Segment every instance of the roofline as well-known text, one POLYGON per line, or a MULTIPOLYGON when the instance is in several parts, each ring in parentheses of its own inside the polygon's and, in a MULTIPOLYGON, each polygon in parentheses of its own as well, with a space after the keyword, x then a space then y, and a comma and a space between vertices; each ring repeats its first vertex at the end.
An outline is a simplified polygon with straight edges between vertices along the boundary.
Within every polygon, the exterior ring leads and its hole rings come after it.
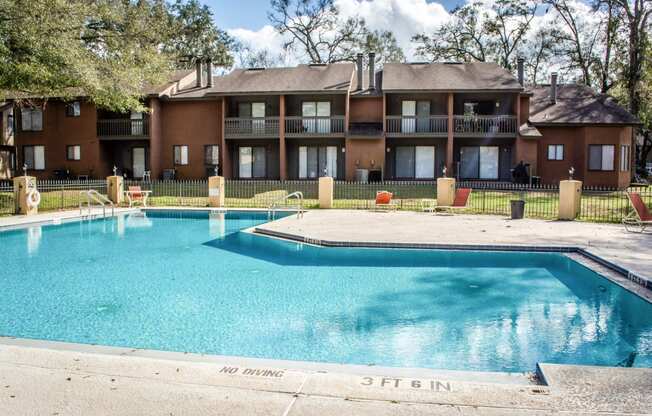
POLYGON ((580 122, 544 122, 546 123, 528 121, 536 127, 592 127, 611 127, 609 126, 618 127, 630 127, 641 126, 644 124, 640 121, 636 122, 622 123, 624 122, 612 123, 580 122))
POLYGON ((500 89, 452 89, 454 90, 446 89, 391 89, 383 88, 382 93, 430 93, 434 92, 439 93, 465 93, 470 92, 479 93, 477 92, 485 93, 507 92, 514 93, 523 93, 523 88, 514 89, 510 88, 500 89))
POLYGON ((348 94, 349 90, 345 88, 345 90, 330 91, 318 90, 307 90, 269 91, 262 91, 240 92, 226 92, 222 91, 216 92, 207 92, 204 96, 213 97, 243 96, 250 95, 262 95, 266 96, 285 95, 303 95, 307 94, 328 95, 344 95, 348 94))

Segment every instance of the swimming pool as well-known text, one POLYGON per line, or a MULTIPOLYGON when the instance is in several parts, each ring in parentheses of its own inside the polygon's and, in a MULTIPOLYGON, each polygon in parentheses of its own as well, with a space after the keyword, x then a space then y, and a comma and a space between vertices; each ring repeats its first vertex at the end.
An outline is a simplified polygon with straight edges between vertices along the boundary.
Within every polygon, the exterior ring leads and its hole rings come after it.
POLYGON ((103 345, 265 358, 384 366, 493 371, 532 371, 537 362, 652 367, 652 305, 558 253, 485 252, 428 250, 324 248, 271 239, 238 231, 267 221, 265 214, 237 212, 224 214, 195 211, 149 211, 145 214, 123 215, 113 219, 77 222, 0 232, 3 261, 0 310, 0 335, 103 345))

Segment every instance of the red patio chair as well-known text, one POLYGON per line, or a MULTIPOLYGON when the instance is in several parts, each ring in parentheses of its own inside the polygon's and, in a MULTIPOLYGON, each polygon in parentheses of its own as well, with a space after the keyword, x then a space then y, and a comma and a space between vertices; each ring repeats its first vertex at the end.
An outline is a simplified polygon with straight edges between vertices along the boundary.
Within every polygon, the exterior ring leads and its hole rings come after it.
POLYGON ((127 191, 124 192, 131 208, 134 204, 138 203, 145 207, 147 206, 147 200, 152 191, 143 191, 140 186, 129 186, 127 191))
POLYGON ((628 198, 633 208, 633 212, 629 213, 622 221, 627 231, 632 232, 644 232, 647 227, 652 225, 652 215, 645 203, 640 194, 635 192, 627 192, 628 198))

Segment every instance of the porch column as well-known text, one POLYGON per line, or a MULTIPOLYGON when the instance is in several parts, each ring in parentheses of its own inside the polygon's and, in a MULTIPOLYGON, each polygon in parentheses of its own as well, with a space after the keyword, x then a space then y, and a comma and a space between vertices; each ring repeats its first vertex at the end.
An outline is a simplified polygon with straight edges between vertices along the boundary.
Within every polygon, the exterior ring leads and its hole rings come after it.
POLYGON ((162 110, 160 101, 156 98, 152 98, 150 102, 150 161, 149 165, 152 179, 158 179, 162 173, 161 164, 162 166, 162 110))
MULTIPOLYGON (((447 107, 448 113, 447 140, 446 157, 446 161, 447 175, 453 177, 455 176, 454 167, 454 98, 453 93, 448 93, 447 107)), ((440 172, 436 174, 440 174, 440 172)))
POLYGON ((287 168, 286 153, 285 130, 285 115, 286 111, 285 104, 285 95, 280 95, 279 100, 279 176, 280 180, 287 180, 287 168))
POLYGON ((220 105, 218 109, 220 152, 219 154, 220 158, 220 162, 222 169, 222 177, 228 179, 232 178, 231 158, 227 144, 225 133, 225 118, 227 110, 226 105, 226 98, 222 97, 220 105))

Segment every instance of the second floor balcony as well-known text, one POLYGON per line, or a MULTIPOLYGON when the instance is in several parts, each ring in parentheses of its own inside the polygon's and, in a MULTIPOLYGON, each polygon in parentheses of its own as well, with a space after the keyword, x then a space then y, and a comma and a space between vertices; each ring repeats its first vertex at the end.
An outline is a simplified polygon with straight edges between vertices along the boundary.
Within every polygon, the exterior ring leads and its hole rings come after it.
POLYGON ((489 137, 512 137, 516 135, 517 129, 517 120, 515 116, 507 115, 456 115, 454 118, 454 132, 456 136, 489 137))
POLYGON ((231 117, 225 119, 225 138, 275 138, 279 136, 279 126, 280 124, 279 117, 231 117))
POLYGON ((294 116, 288 116, 285 120, 285 134, 289 137, 308 137, 315 136, 322 137, 343 136, 345 131, 345 116, 312 116, 308 117, 294 116))
POLYGON ((149 137, 149 118, 143 118, 141 119, 97 119, 97 136, 107 138, 145 138, 149 137))
POLYGON ((411 136, 446 137, 448 130, 448 117, 445 115, 435 115, 431 116, 386 116, 386 133, 388 137, 411 136))

